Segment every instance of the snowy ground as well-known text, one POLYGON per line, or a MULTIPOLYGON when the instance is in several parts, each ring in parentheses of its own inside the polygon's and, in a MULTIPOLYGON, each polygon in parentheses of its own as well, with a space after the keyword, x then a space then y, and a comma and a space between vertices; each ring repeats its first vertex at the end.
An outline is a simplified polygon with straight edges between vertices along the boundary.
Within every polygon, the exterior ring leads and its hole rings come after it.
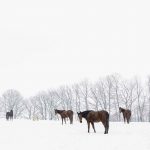
POLYGON ((150 123, 132 123, 128 125, 121 123, 110 123, 110 130, 108 135, 103 134, 104 130, 103 126, 99 123, 95 124, 97 133, 93 133, 93 129, 91 127, 91 132, 89 135, 87 132, 87 126, 85 120, 81 125, 79 122, 75 122, 73 125, 67 124, 62 126, 60 121, 39 121, 19 120, 15 120, 12 122, 7 122, 4 120, 0 120, 0 149, 5 150, 85 150, 129 150, 133 149, 140 150, 150 150, 150 123))

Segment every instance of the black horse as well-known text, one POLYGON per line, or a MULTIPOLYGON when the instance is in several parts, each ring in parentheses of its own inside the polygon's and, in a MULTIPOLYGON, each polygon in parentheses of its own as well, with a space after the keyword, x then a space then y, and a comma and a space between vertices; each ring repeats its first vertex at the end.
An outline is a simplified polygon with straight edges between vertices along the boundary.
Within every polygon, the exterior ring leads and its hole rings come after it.
POLYGON ((11 112, 6 112, 6 120, 10 120, 8 119, 13 120, 13 110, 9 111, 11 112))
POLYGON ((104 126, 105 130, 104 134, 108 134, 109 126, 109 114, 108 112, 104 110, 98 111, 94 111, 88 110, 90 111, 85 111, 77 113, 81 124, 82 122, 82 117, 86 119, 88 126, 88 134, 90 131, 90 123, 91 123, 94 130, 94 132, 96 132, 94 124, 94 122, 102 122, 102 123, 104 126))

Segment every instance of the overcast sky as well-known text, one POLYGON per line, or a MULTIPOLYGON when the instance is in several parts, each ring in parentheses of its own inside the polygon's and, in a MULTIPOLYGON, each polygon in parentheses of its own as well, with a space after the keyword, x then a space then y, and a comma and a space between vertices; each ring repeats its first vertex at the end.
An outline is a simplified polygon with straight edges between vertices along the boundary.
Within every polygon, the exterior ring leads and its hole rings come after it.
POLYGON ((97 80, 99 77, 114 73, 118 73, 127 78, 137 75, 144 79, 150 72, 150 4, 149 0, 127 0, 123 1, 119 0, 77 0, 73 1, 69 0, 27 0, 23 1, 17 0, 8 0, 6 1, 0 1, 0 95, 6 90, 11 88, 19 90, 23 96, 30 96, 35 94, 41 90, 45 90, 51 87, 57 87, 63 84, 69 84, 81 81, 85 78, 92 80, 97 80))

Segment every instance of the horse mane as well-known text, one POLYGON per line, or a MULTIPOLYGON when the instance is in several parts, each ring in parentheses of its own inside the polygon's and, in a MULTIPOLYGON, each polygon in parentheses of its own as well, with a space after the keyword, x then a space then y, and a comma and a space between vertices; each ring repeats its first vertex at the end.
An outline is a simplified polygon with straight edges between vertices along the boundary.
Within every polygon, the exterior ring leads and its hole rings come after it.
POLYGON ((56 108, 57 113, 61 113, 60 114, 66 110, 57 110, 56 108))
POLYGON ((122 110, 120 111, 123 112, 127 109, 125 109, 121 107, 118 108, 122 110))
POLYGON ((81 114, 83 118, 85 118, 86 119, 89 112, 93 111, 92 110, 89 110, 85 111, 78 113, 81 114))

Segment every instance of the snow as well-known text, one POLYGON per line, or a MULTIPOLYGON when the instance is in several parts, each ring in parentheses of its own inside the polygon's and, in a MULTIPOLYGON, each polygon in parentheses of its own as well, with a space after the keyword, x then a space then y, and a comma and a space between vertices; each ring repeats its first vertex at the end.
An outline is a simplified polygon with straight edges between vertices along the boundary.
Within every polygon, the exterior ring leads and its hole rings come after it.
POLYGON ((108 135, 103 134, 104 129, 101 123, 96 123, 95 125, 97 133, 94 133, 92 127, 89 134, 87 131, 87 125, 85 121, 82 124, 77 121, 72 125, 68 123, 62 126, 60 121, 40 121, 20 120, 16 120, 8 122, 1 119, 0 122, 0 148, 3 150, 31 150, 29 149, 39 150, 85 150, 83 149, 90 150, 128 150, 132 149, 141 150, 150 150, 150 123, 136 123, 132 122, 129 125, 122 122, 110 122, 110 129, 108 135))

